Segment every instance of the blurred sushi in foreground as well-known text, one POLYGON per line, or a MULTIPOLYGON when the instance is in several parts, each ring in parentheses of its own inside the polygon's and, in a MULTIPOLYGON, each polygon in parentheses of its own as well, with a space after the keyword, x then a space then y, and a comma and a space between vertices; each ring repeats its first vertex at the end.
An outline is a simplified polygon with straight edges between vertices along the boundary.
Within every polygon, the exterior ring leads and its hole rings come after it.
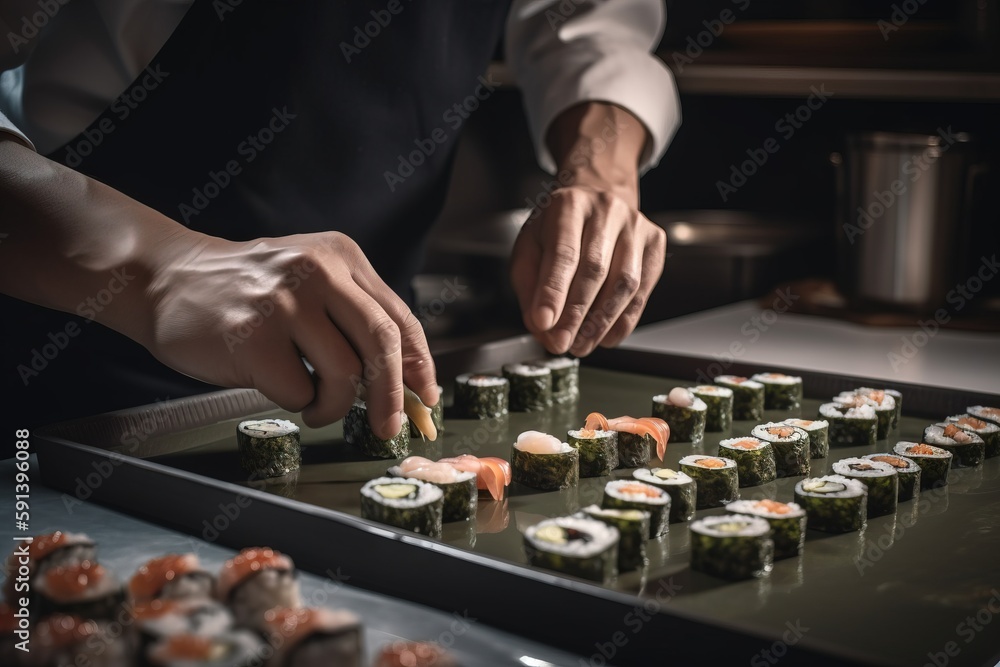
POLYGON ((157 599, 207 599, 214 595, 215 581, 213 576, 202 568, 196 555, 190 554, 171 554, 150 560, 139 568, 130 581, 128 587, 130 598, 135 603, 141 604, 157 599))
POLYGON ((617 574, 619 532, 616 528, 592 519, 569 517, 561 517, 544 520, 526 530, 524 537, 524 546, 528 562, 534 566, 601 583, 609 583, 617 574))
POLYGON ((382 647, 372 667, 458 667, 456 660, 441 646, 435 643, 429 642, 397 641, 382 647))
POLYGON ((177 635, 213 636, 229 631, 234 626, 234 619, 228 609, 216 601, 205 599, 166 600, 160 599, 144 603, 132 604, 131 608, 135 623, 144 647, 166 637, 177 635))
POLYGON ((146 652, 147 664, 153 667, 259 667, 264 664, 265 656, 269 654, 269 649, 256 634, 243 629, 221 633, 213 636, 175 635, 163 638, 150 646, 146 652))
POLYGON ((28 590, 34 590, 36 578, 44 574, 51 568, 82 563, 83 561, 97 562, 96 543, 85 534, 56 531, 52 533, 35 536, 27 546, 21 545, 10 555, 4 565, 5 577, 4 591, 6 600, 16 600, 19 596, 15 588, 19 568, 24 564, 20 562, 23 557, 23 550, 27 549, 27 582, 28 590))
POLYGON ((765 389, 762 383, 741 376, 727 375, 721 375, 712 379, 716 385, 727 388, 733 391, 733 418, 737 420, 751 420, 758 421, 762 419, 765 407, 765 389))
POLYGON ((233 613, 237 625, 259 629, 265 612, 274 607, 301 607, 301 599, 297 575, 291 558, 268 547, 245 549, 224 563, 218 578, 218 593, 220 600, 229 606, 233 613))
POLYGON ((36 578, 35 588, 36 612, 42 616, 54 613, 59 613, 93 619, 114 619, 119 611, 125 599, 123 586, 113 574, 97 563, 89 561, 61 566, 48 569, 44 576, 36 578))
POLYGON ((774 544, 771 538, 771 527, 764 519, 752 516, 726 514, 707 517, 693 522, 690 526, 691 539, 690 552, 691 569, 724 579, 737 580, 767 575, 773 568, 774 544))
MULTIPOLYGON (((408 530, 437 539, 441 538, 443 517, 443 504, 444 492, 437 486, 417 479, 384 476, 367 482, 361 489, 361 516, 370 520, 408 530)), ((294 605, 270 605, 293 607, 294 605)))
POLYGON ((803 479, 796 484, 794 490, 795 502, 807 512, 809 529, 832 533, 842 533, 862 530, 867 525, 867 487, 859 481, 839 475, 828 475, 821 477, 803 479))
POLYGON ((20 654, 23 667, 57 667, 70 666, 103 667, 134 667, 132 638, 127 634, 122 634, 120 624, 115 632, 110 625, 99 621, 61 614, 53 614, 37 622, 32 629, 30 652, 20 654))
POLYGON ((512 448, 511 464, 514 481, 536 489, 548 491, 562 489, 577 485, 580 474, 580 454, 579 450, 553 436, 536 431, 525 431, 519 435, 512 448))
POLYGON ((675 387, 667 394, 656 395, 652 399, 652 414, 656 417, 664 420, 669 426, 671 436, 675 442, 685 442, 698 443, 703 440, 706 426, 708 407, 705 402, 689 390, 681 387, 675 387))
POLYGON ((263 631, 265 638, 274 649, 274 655, 267 663, 267 667, 323 667, 329 665, 340 667, 362 667, 364 645, 360 620, 352 613, 345 610, 334 610, 323 608, 304 608, 298 609, 276 608, 265 613, 263 631))

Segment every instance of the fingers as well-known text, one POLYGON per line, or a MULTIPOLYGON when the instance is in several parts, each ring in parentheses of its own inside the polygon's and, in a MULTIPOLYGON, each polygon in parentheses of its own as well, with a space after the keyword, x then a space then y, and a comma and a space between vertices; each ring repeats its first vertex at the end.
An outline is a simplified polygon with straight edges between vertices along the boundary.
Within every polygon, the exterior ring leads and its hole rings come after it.
POLYGON ((564 197, 554 200, 554 204, 541 213, 541 218, 531 224, 537 224, 537 238, 541 248, 541 258, 531 306, 528 316, 538 331, 548 331, 562 318, 581 258, 581 238, 587 212, 579 198, 564 197))
POLYGON ((613 347, 621 343, 635 328, 644 309, 650 295, 662 275, 666 253, 666 235, 662 228, 654 225, 650 237, 645 246, 642 261, 642 273, 638 289, 622 313, 600 343, 601 347, 613 347))
POLYGON ((282 342, 268 345, 267 354, 259 354, 243 362, 249 374, 249 383, 243 383, 255 388, 280 407, 291 412, 299 412, 314 400, 315 390, 311 376, 301 360, 300 353, 290 339, 286 338, 282 342))
POLYGON ((538 334, 541 330, 536 326, 532 308, 534 302, 536 286, 538 282, 542 255, 541 246, 535 235, 538 228, 535 220, 529 219, 522 228, 516 239, 512 252, 510 271, 511 282, 521 310, 523 321, 528 331, 538 334))
POLYGON ((302 411, 303 419, 307 426, 316 427, 331 423, 340 419, 350 410, 356 395, 355 383, 351 379, 361 377, 363 370, 361 362, 351 345, 328 317, 323 308, 302 314, 297 318, 293 337, 300 352, 314 368, 313 382, 315 387, 315 397, 302 411))

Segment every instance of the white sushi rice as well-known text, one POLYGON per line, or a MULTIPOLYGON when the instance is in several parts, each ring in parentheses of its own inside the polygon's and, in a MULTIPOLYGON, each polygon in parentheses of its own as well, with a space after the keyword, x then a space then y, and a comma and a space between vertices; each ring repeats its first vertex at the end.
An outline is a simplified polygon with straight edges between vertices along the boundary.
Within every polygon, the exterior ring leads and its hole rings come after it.
POLYGON ((873 420, 877 418, 875 410, 871 405, 863 405, 855 407, 849 407, 834 402, 822 404, 819 409, 820 415, 827 419, 856 419, 873 420))
POLYGON ((977 418, 1000 424, 1000 408, 978 405, 976 406, 969 406, 966 410, 969 414, 977 418))
POLYGON ((542 551, 559 553, 577 558, 590 558, 606 551, 611 545, 619 540, 619 531, 614 527, 594 519, 575 517, 559 517, 544 520, 528 528, 525 532, 525 538, 536 548, 542 551), (563 544, 537 539, 536 535, 539 530, 552 525, 565 529, 575 530, 590 536, 591 540, 570 540, 563 544))
MULTIPOLYGON (((895 410, 895 398, 893 394, 885 390, 878 390, 868 387, 860 387, 853 392, 857 395, 862 396, 871 400, 877 405, 886 410, 888 406, 895 410), (882 391, 882 396, 881 401, 875 399, 878 391, 882 391)), ((851 392, 842 392, 846 394, 851 392)))
POLYGON ((261 420, 249 420, 241 422, 238 426, 240 432, 252 437, 259 438, 276 438, 299 433, 300 429, 295 423, 288 420, 280 419, 263 419, 261 420))
POLYGON ((456 382, 460 384, 465 384, 474 387, 493 387, 508 384, 508 380, 504 377, 481 374, 463 374, 456 377, 456 382))
POLYGON ((749 436, 745 437, 741 437, 725 439, 720 441, 719 445, 726 448, 750 451, 752 451, 770 446, 770 443, 764 441, 758 438, 749 436), (755 445, 752 449, 740 446, 738 448, 735 443, 741 443, 747 441, 751 442, 755 445))
POLYGON ((722 470, 736 467, 736 462, 733 460, 725 457, 693 454, 683 457, 679 462, 680 465, 688 465, 702 467, 698 462, 704 459, 716 459, 724 462, 724 466, 716 468, 705 468, 712 470, 722 470))
POLYGON ((786 503, 782 503, 790 510, 785 513, 776 512, 769 510, 758 500, 737 500, 728 504, 726 509, 728 511, 740 514, 752 514, 767 519, 774 519, 797 518, 805 515, 805 511, 796 503, 792 502, 786 503))
POLYGON ((868 478, 892 476, 897 474, 896 469, 889 464, 858 457, 852 457, 837 461, 832 464, 832 469, 835 474, 852 477, 863 477, 868 478), (871 469, 857 470, 851 467, 858 465, 867 467, 871 469))
POLYGON ((555 358, 540 359, 530 362, 530 365, 535 366, 542 366, 554 370, 560 370, 573 367, 580 367, 580 361, 578 358, 566 357, 553 357, 555 358))
POLYGON ((443 491, 439 487, 415 478, 405 478, 384 476, 372 480, 366 483, 361 490, 362 495, 390 507, 400 509, 407 509, 424 505, 438 501, 443 498, 443 491), (396 499, 388 498, 378 493, 375 487, 387 484, 411 484, 417 486, 417 497, 412 499, 400 498, 396 499))
POLYGON ((788 375, 777 373, 759 373, 752 376, 751 379, 757 382, 764 384, 793 385, 802 383, 801 377, 788 375))
POLYGON ((644 516, 651 517, 651 513, 642 510, 632 509, 625 509, 603 508, 595 504, 593 504, 580 510, 583 514, 591 516, 596 516, 614 519, 623 519, 633 521, 640 521, 644 516))
MULTIPOLYGON (((707 411, 707 404, 701 399, 692 395, 692 404, 688 406, 677 406, 680 407, 684 407, 691 410, 698 411, 707 411)), ((667 405, 674 405, 669 399, 668 394, 660 394, 654 396, 652 400, 655 402, 667 405)))
POLYGON ((765 519, 752 516, 729 514, 711 516, 690 523, 690 530, 699 534, 716 537, 755 537, 767 535, 771 530, 771 526, 765 519), (738 524, 743 526, 739 531, 722 530, 719 526, 738 524))
POLYGON ((588 432, 593 434, 591 435, 581 435, 587 429, 580 429, 576 430, 569 430, 568 435, 579 440, 586 440, 606 438, 610 436, 616 436, 618 432, 614 431, 594 430, 588 432))
POLYGON ((795 492, 806 496, 817 497, 848 498, 867 494, 867 487, 860 481, 837 474, 833 474, 820 477, 803 479, 796 484, 795 488, 795 492), (845 488, 841 491, 829 493, 817 493, 806 490, 806 486, 823 483, 828 482, 843 485, 845 488))
POLYGON ((898 455, 913 459, 922 458, 951 458, 952 454, 946 450, 924 443, 919 443, 907 441, 900 441, 893 447, 893 452, 898 455), (921 444, 931 448, 935 452, 932 454, 924 454, 906 451, 910 448, 921 444))
POLYGON ((550 367, 519 363, 504 365, 502 369, 504 373, 521 376, 530 377, 535 377, 547 375, 551 375, 551 371, 550 367))
POLYGON ((712 385, 699 385, 701 386, 689 387, 687 390, 695 394, 704 394, 714 396, 730 397, 733 396, 733 390, 727 387, 712 385))
MULTIPOLYGON (((842 392, 833 398, 833 402, 846 406, 851 406, 868 405, 879 411, 895 411, 895 399, 890 395, 885 395, 881 402, 877 401, 868 394, 862 393, 862 389, 855 392, 842 392)), ((874 391, 869 389, 869 392, 874 391)))
POLYGON ((950 437, 944 435, 944 431, 947 424, 935 424, 925 428, 924 439, 928 444, 936 445, 940 444, 953 445, 981 444, 984 441, 974 432, 960 429, 955 435, 961 437, 950 437))
POLYGON ((825 420, 806 420, 794 418, 790 418, 785 420, 781 423, 801 428, 809 432, 822 430, 828 428, 829 422, 825 420))
POLYGON ((713 378, 713 381, 722 385, 737 386, 746 387, 752 389, 760 389, 764 386, 761 382, 751 379, 744 380, 739 383, 740 376, 728 375, 723 375, 713 378))
POLYGON ((231 614, 225 606, 213 600, 205 599, 196 599, 192 600, 177 600, 175 608, 163 614, 138 621, 143 631, 157 637, 165 637, 181 634, 190 634, 198 636, 214 636, 230 629, 234 622, 231 614))
POLYGON ((754 427, 751 432, 752 437, 768 442, 795 442, 804 440, 808 441, 808 433, 797 427, 779 422, 768 422, 754 427), (767 430, 773 428, 790 428, 795 429, 787 436, 780 436, 772 434, 767 430))
POLYGON ((685 485, 693 482, 693 479, 686 473, 669 469, 654 468, 654 469, 641 468, 633 471, 633 476, 636 480, 653 485, 685 485), (673 473, 674 476, 664 477, 657 476, 656 471, 667 470, 673 473))
POLYGON ((652 484, 647 484, 634 480, 626 479, 608 482, 605 487, 605 492, 612 497, 628 501, 639 502, 655 506, 666 505, 671 502, 669 494, 665 491, 652 484), (621 488, 637 484, 653 490, 657 495, 652 496, 636 493, 636 494, 624 492, 621 488))

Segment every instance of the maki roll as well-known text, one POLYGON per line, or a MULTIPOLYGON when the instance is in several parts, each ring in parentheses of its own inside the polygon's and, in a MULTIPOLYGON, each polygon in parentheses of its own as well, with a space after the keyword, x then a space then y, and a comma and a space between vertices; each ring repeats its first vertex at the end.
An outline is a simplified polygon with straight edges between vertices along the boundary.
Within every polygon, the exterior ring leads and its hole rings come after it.
POLYGON ((739 486, 737 465, 732 459, 699 455, 689 455, 680 460, 681 471, 691 477, 696 482, 696 509, 702 509, 722 506, 739 498, 739 486))
POLYGON ((987 421, 995 424, 1000 425, 1000 408, 983 406, 970 406, 965 410, 968 414, 979 419, 987 421))
POLYGON ((827 458, 829 451, 829 423, 825 420, 810 420, 791 418, 785 420, 781 423, 800 428, 806 431, 809 437, 809 450, 811 459, 818 459, 827 458))
POLYGON ((254 547, 245 549, 224 563, 218 577, 218 598, 231 609, 237 625, 259 629, 265 612, 274 606, 291 607, 301 607, 301 598, 297 575, 290 557, 272 549, 254 547))
POLYGON ((573 517, 562 517, 544 520, 526 530, 524 537, 524 547, 530 565, 605 584, 617 576, 617 567, 619 535, 617 528, 595 520, 573 517))
POLYGON ((972 416, 967 414, 948 417, 946 423, 953 423, 960 428, 971 433, 978 435, 985 442, 985 457, 990 458, 1000 456, 1000 427, 996 424, 972 416))
POLYGON ((810 475, 810 438, 808 432, 798 427, 778 422, 770 422, 753 427, 751 435, 760 440, 770 443, 774 451, 777 478, 803 475, 810 475))
MULTIPOLYGON (((444 431, 443 387, 439 385, 437 387, 439 399, 434 405, 428 407, 423 405, 414 393, 413 398, 416 398, 422 408, 427 411, 431 424, 435 433, 435 437, 430 440, 436 440, 436 434, 444 431)), ((417 421, 410 417, 409 422, 409 430, 411 438, 423 437, 428 437, 429 434, 424 432, 418 425, 417 421)))
POLYGON ((194 554, 172 554, 151 560, 139 568, 128 584, 128 592, 133 603, 142 604, 157 599, 207 599, 213 597, 215 585, 214 577, 200 566, 198 557, 194 554))
POLYGON ((873 446, 876 441, 878 419, 875 410, 871 405, 848 406, 833 402, 820 405, 819 417, 829 422, 829 441, 831 446, 873 446))
POLYGON ((132 667, 135 663, 133 653, 134 647, 130 637, 122 632, 121 626, 92 619, 83 619, 77 616, 54 614, 33 624, 31 632, 30 652, 24 653, 19 651, 23 662, 5 663, 6 665, 19 664, 25 667, 54 667, 75 666, 98 667, 132 667))
POLYGON ((580 451, 552 436, 536 431, 527 431, 519 435, 512 448, 511 464, 513 481, 517 482, 536 489, 548 491, 566 488, 578 485, 580 470, 580 451))
POLYGON ((858 407, 862 405, 870 405, 875 411, 877 418, 876 439, 886 439, 891 431, 896 412, 894 397, 881 390, 877 390, 869 388, 860 388, 850 392, 843 392, 832 400, 841 405, 858 407))
POLYGON ((772 536, 774 544, 774 560, 800 556, 804 547, 807 522, 806 512, 797 503, 785 503, 772 500, 738 500, 728 505, 726 510, 733 513, 758 517, 767 521, 773 531, 772 536))
POLYGON ((731 388, 715 385, 702 385, 688 388, 692 394, 706 404, 707 408, 705 430, 709 432, 723 432, 730 429, 733 417, 734 393, 731 388))
POLYGON ((924 432, 923 440, 929 444, 951 452, 953 456, 952 466, 957 468, 981 466, 985 459, 986 450, 985 441, 974 432, 962 429, 956 424, 939 423, 927 427, 924 432))
POLYGON ((625 431, 619 431, 617 436, 618 454, 618 463, 617 468, 634 468, 648 465, 651 458, 655 441, 653 437, 647 434, 642 434, 625 431))
POLYGON ((898 480, 898 501, 902 502, 913 499, 920 491, 921 468, 912 459, 887 453, 866 455, 862 458, 890 465, 896 472, 898 480))
POLYGON ((355 446, 368 456, 385 459, 403 458, 410 454, 410 447, 409 420, 401 419, 400 431, 388 439, 379 438, 372 430, 368 420, 366 402, 358 397, 343 420, 343 428, 345 441, 355 446))
POLYGON ((696 483, 692 477, 683 472, 679 472, 668 468, 641 468, 633 472, 633 477, 637 480, 660 488, 667 492, 671 499, 669 523, 680 523, 688 521, 694 518, 696 509, 697 497, 696 483))
MULTIPOLYGON (((380 477, 366 483, 361 490, 361 516, 367 519, 411 531, 434 538, 440 539, 442 531, 444 492, 438 486, 413 478, 380 477)), ((283 605, 291 608, 298 605, 283 605)))
POLYGON ((690 526, 691 569, 714 576, 734 580, 747 579, 768 574, 773 567, 774 544, 771 538, 771 526, 763 519, 752 516, 727 514, 707 517, 694 522, 690 526))
POLYGON ((606 509, 592 505, 581 510, 581 514, 586 518, 599 521, 617 529, 619 533, 618 556, 618 568, 619 572, 641 569, 646 566, 646 542, 650 534, 650 512, 633 509, 606 509))
POLYGON ((747 437, 722 440, 719 446, 718 456, 731 459, 737 463, 739 487, 750 487, 757 486, 771 482, 776 479, 776 468, 774 452, 772 445, 757 438, 747 437))
POLYGON ((569 445, 579 450, 579 457, 580 477, 596 477, 608 475, 618 466, 619 461, 618 432, 611 430, 592 430, 591 429, 569 430, 567 441, 569 445))
POLYGON ((253 479, 259 479, 282 476, 299 469, 301 462, 300 428, 291 421, 280 419, 257 419, 240 422, 237 429, 237 441, 241 467, 253 479))
POLYGON ((775 372, 767 372, 753 375, 751 379, 764 385, 765 400, 764 409, 787 410, 799 409, 803 394, 802 381, 800 377, 787 375, 775 372))
POLYGON ((51 568, 41 577, 37 578, 35 583, 36 609, 40 616, 56 613, 79 616, 83 618, 112 620, 118 614, 125 599, 123 587, 113 574, 97 563, 89 561, 51 568))
POLYGON ((36 579, 55 567, 79 564, 85 561, 97 562, 97 550, 95 542, 85 534, 57 531, 52 533, 35 536, 26 547, 22 544, 9 556, 4 566, 5 578, 4 588, 5 598, 9 601, 17 600, 20 596, 15 588, 15 582, 26 579, 28 590, 34 590, 36 579), (27 551, 27 573, 23 573, 25 550, 27 551))
POLYGON ((676 442, 686 442, 697 443, 703 440, 706 425, 707 413, 707 404, 686 388, 675 387, 667 394, 655 395, 652 400, 652 414, 656 417, 664 420, 669 426, 672 440, 676 442))
POLYGON ((929 489, 947 485, 948 481, 948 473, 951 466, 953 457, 952 453, 944 449, 923 443, 900 441, 893 447, 893 452, 898 455, 903 456, 915 462, 921 468, 920 483, 920 489, 929 489))
POLYGON ((508 414, 508 408, 510 384, 506 378, 492 375, 476 374, 463 374, 456 377, 454 407, 457 415, 462 418, 475 419, 496 419, 508 414))
POLYGON ((552 406, 552 371, 549 367, 527 364, 508 364, 502 367, 503 376, 510 382, 510 395, 509 402, 511 411, 524 412, 531 412, 544 410, 552 406))
POLYGON ((214 636, 231 630, 234 623, 233 616, 226 607, 216 601, 205 599, 191 599, 181 600, 160 599, 133 605, 133 616, 144 646, 169 636, 180 635, 214 636))
POLYGON ((867 522, 867 487, 860 481, 835 474, 816 478, 809 478, 799 481, 794 488, 794 500, 807 512, 809 528, 830 533, 845 533, 863 529, 867 522))
POLYGON ((848 458, 833 463, 832 469, 834 473, 850 479, 854 479, 864 484, 868 489, 867 514, 869 518, 895 513, 898 500, 898 477, 895 467, 889 464, 862 458, 848 458))
POLYGON ((652 539, 667 533, 669 528, 669 520, 671 497, 665 490, 656 486, 633 480, 625 480, 609 481, 605 486, 602 502, 602 508, 606 509, 637 510, 650 513, 648 537, 652 539))
POLYGON ((732 390, 734 395, 733 406, 733 418, 737 420, 751 420, 760 421, 763 417, 765 402, 765 388, 762 383, 739 376, 727 375, 722 375, 714 378, 715 384, 732 390))
POLYGON ((276 608, 265 612, 263 634, 268 642, 274 649, 274 654, 268 662, 268 667, 304 667, 322 665, 333 665, 337 667, 360 667, 364 664, 362 628, 359 619, 350 611, 321 608, 302 608, 298 609, 276 608))
POLYGON ((885 393, 893 398, 895 405, 895 409, 893 419, 892 428, 896 430, 899 426, 899 422, 902 415, 902 400, 903 398, 902 393, 897 390, 889 389, 884 389, 885 393))
POLYGON ((271 652, 257 635, 247 630, 234 630, 209 637, 196 635, 175 635, 166 637, 151 645, 146 652, 146 662, 152 667, 260 667, 271 652))
POLYGON ((635 418, 628 416, 624 416, 608 419, 602 413, 592 412, 586 417, 584 429, 596 431, 616 431, 618 446, 618 468, 633 468, 648 465, 654 445, 657 459, 663 460, 671 429, 663 419, 652 417, 635 418))
POLYGON ((465 521, 475 516, 478 502, 477 476, 474 472, 461 471, 449 463, 435 463, 421 457, 410 457, 397 466, 390 467, 387 472, 389 476, 415 479, 432 484, 441 489, 444 495, 443 500, 442 518, 443 522, 465 521))
POLYGON ((558 404, 570 403, 579 399, 579 373, 580 363, 579 359, 570 357, 557 357, 533 361, 530 365, 549 368, 551 372, 552 396, 553 401, 558 404))
POLYGON ((372 667, 459 667, 458 663, 453 656, 438 644, 431 642, 422 642, 398 640, 383 647, 374 662, 372 667))

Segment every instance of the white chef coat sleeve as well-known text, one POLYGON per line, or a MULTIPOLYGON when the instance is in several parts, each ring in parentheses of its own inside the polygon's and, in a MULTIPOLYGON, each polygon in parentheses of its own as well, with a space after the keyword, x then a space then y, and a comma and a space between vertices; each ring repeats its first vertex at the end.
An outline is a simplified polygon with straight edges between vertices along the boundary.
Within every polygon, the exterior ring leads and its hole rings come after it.
POLYGON ((642 172, 658 164, 681 121, 680 103, 672 74, 651 51, 657 46, 665 26, 665 8, 663 0, 515 0, 508 16, 505 43, 506 61, 523 93, 530 128, 539 162, 544 169, 554 173, 556 166, 544 139, 550 124, 565 109, 585 101, 604 101, 623 107, 645 124, 651 138, 639 163, 642 172))
POLYGON ((0 133, 11 135, 16 139, 20 140, 25 146, 34 150, 36 149, 33 144, 24 133, 19 130, 8 118, 1 110, 0 113, 0 133))

